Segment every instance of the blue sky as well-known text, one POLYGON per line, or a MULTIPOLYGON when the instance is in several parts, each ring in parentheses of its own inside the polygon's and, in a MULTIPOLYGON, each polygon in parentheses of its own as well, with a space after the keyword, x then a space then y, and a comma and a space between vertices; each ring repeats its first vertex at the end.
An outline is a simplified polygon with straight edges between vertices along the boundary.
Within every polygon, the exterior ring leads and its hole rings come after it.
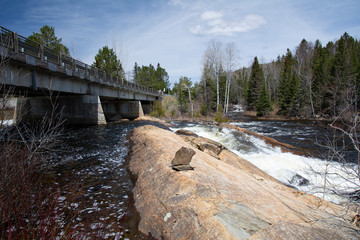
POLYGON ((287 48, 294 50, 304 37, 308 41, 320 40, 323 44, 338 39, 345 31, 355 38, 360 39, 360 0, 354 0, 169 0, 117 0, 96 1, 92 0, 31 0, 27 1, 13 0, 0 0, 1 13, 0 18, 0 25, 26 37, 32 33, 39 31, 40 27, 46 24, 55 27, 56 35, 63 39, 63 43, 69 47, 72 56, 91 65, 98 50, 106 45, 115 49, 124 66, 125 71, 131 71, 136 61, 140 65, 159 64, 168 71, 171 83, 178 81, 180 76, 186 76, 195 81, 200 80, 202 69, 202 56, 210 40, 217 40, 224 43, 235 42, 238 58, 237 67, 249 66, 256 55, 263 63, 276 59, 277 55, 285 53, 287 48))

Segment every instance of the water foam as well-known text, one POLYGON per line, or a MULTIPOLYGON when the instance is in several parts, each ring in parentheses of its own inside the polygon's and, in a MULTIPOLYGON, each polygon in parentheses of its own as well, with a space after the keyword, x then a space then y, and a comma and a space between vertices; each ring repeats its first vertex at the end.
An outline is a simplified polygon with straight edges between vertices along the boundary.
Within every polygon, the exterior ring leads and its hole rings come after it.
MULTIPOLYGON (((222 144, 239 156, 249 161, 253 164, 277 179, 286 184, 291 185, 303 191, 336 203, 342 203, 345 199, 331 192, 336 189, 346 193, 348 189, 353 189, 360 184, 358 179, 354 179, 351 173, 356 170, 356 165, 352 164, 348 164, 344 166, 339 163, 326 161, 316 158, 308 157, 282 152, 280 148, 266 144, 263 140, 243 133, 236 134, 231 130, 224 128, 221 131, 214 127, 201 125, 184 126, 182 129, 193 131, 200 136, 214 140, 222 144)), ((180 128, 172 128, 173 132, 180 128)))

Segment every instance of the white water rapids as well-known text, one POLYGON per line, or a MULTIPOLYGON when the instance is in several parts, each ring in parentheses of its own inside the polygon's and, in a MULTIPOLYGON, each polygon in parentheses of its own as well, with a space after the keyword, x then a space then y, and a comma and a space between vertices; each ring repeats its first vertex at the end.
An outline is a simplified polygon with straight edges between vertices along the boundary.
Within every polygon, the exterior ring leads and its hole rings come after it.
POLYGON ((342 203, 346 199, 333 192, 350 193, 357 189, 360 185, 359 180, 355 177, 356 165, 352 164, 343 165, 337 162, 326 161, 321 159, 308 157, 282 152, 279 147, 273 147, 267 144, 261 139, 242 133, 234 135, 234 131, 224 128, 221 130, 215 127, 196 124, 186 124, 185 126, 181 126, 170 128, 174 131, 181 129, 189 130, 200 136, 211 139, 220 143, 239 156, 247 160, 270 175, 284 183, 295 187, 303 191, 336 203, 342 203))

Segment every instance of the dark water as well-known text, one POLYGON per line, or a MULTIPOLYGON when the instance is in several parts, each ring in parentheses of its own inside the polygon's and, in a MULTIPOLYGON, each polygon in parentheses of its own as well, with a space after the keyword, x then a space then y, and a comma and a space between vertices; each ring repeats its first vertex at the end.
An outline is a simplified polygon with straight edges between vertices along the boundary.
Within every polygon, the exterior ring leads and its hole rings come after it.
MULTIPOLYGON (((71 225, 79 230, 83 235, 90 231, 99 233, 100 238, 119 239, 127 238, 132 239, 140 236, 136 228, 136 217, 134 211, 129 210, 133 205, 131 192, 133 185, 131 178, 126 168, 126 159, 129 152, 127 136, 135 127, 147 124, 155 124, 148 122, 129 122, 102 126, 90 127, 79 129, 67 129, 63 138, 63 144, 59 148, 59 152, 53 158, 51 162, 51 174, 56 176, 56 184, 64 186, 66 190, 60 198, 60 204, 68 206, 69 210, 77 213, 76 218, 71 219, 71 225)), ((92 234, 89 238, 94 238, 92 234)))

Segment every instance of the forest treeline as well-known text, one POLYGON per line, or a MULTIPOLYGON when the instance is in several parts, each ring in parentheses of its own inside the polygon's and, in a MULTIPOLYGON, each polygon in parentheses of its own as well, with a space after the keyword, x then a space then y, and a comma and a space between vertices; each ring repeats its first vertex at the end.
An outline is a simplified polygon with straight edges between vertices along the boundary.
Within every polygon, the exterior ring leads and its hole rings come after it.
MULTIPOLYGON (((258 115, 276 114, 296 117, 317 118, 321 117, 330 118, 340 115, 344 109, 350 107, 357 112, 360 101, 360 42, 345 32, 339 39, 333 42, 331 41, 324 45, 318 40, 314 42, 309 42, 303 39, 293 51, 287 50, 285 54, 278 56, 276 60, 266 63, 260 63, 256 56, 251 66, 236 70, 236 62, 239 57, 234 43, 225 44, 217 41, 211 41, 203 55, 201 80, 195 84, 186 76, 181 76, 170 91, 169 75, 158 63, 156 68, 151 64, 139 67, 136 62, 131 73, 125 74, 121 60, 113 49, 105 46, 96 54, 93 66, 108 72, 113 75, 154 89, 172 93, 177 96, 178 114, 199 114, 204 115, 212 111, 227 113, 229 104, 241 104, 251 111, 256 111, 258 115)), ((33 33, 29 38, 66 55, 70 55, 67 47, 61 43, 62 39, 55 36, 55 28, 46 25, 41 28, 39 33, 33 33)))
MULTIPOLYGON (((286 116, 313 118, 323 117, 330 118, 339 115, 344 109, 349 107, 358 109, 360 102, 360 44, 358 40, 345 33, 335 42, 328 42, 324 47, 318 39, 313 43, 303 39, 293 52, 287 48, 287 52, 269 63, 259 63, 258 58, 255 57, 251 67, 234 70, 234 52, 233 45, 227 45, 224 49, 221 42, 211 41, 203 57, 203 69, 201 81, 192 87, 192 92, 198 111, 203 112, 207 110, 218 110, 220 105, 226 114, 228 104, 242 104, 249 110, 256 111, 258 115, 265 115, 271 112, 286 116)), ((180 79, 175 85, 174 92, 180 97, 179 102, 187 105, 189 92, 180 79)))

